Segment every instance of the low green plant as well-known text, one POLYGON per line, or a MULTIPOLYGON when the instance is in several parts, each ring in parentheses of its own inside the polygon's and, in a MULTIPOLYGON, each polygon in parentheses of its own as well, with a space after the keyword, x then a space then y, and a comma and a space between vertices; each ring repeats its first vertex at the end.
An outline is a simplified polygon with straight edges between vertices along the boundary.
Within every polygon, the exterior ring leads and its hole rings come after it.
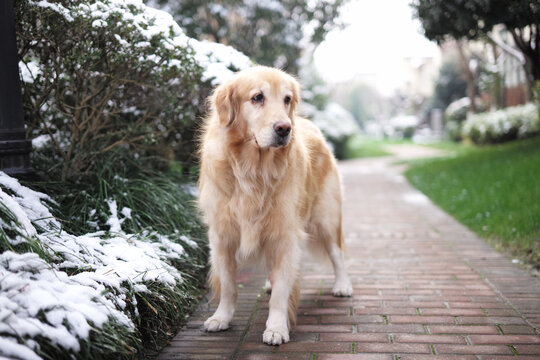
POLYGON ((171 171, 159 172, 147 169, 136 170, 114 166, 116 162, 107 162, 104 167, 97 169, 95 181, 83 184, 69 184, 57 182, 45 182, 38 184, 37 189, 47 189, 48 193, 58 204, 53 210, 53 214, 62 221, 64 231, 77 235, 108 229, 107 221, 110 214, 108 201, 112 199, 116 202, 118 209, 127 208, 131 209, 131 217, 123 219, 122 228, 124 232, 145 237, 145 232, 164 234, 171 240, 182 244, 187 255, 168 261, 181 273, 183 281, 172 288, 158 282, 145 283, 148 291, 135 294, 137 299, 138 327, 142 342, 142 349, 156 351, 165 343, 191 312, 203 292, 207 271, 206 266, 207 262, 206 231, 198 215, 193 198, 189 193, 195 187, 180 173, 171 171), (197 247, 190 246, 186 241, 195 241, 197 247))
POLYGON ((469 98, 461 98, 449 104, 444 114, 445 129, 445 133, 448 138, 453 141, 461 141, 462 138, 461 133, 463 123, 466 119, 468 110, 470 105, 470 101, 469 98))
POLYGON ((412 163, 405 173, 410 182, 432 199, 435 203, 462 223, 495 246, 508 251, 536 267, 540 267, 540 188, 537 183, 540 176, 540 137, 517 141, 506 144, 486 147, 465 147, 453 153, 453 157, 432 159, 412 163))
MULTIPOLYGON (((470 99, 467 97, 465 97, 460 99, 456 100, 449 104, 444 113, 445 133, 449 140, 457 142, 463 139, 462 131, 463 125, 466 121, 469 110, 470 104, 470 99)), ((483 112, 487 109, 481 104, 476 104, 476 108, 478 112, 483 112)))
MULTIPOLYGON (((111 200, 116 203, 123 236, 149 243, 159 243, 159 237, 164 235, 169 241, 182 245, 182 256, 173 256, 164 260, 178 271, 182 279, 171 284, 152 280, 128 281, 120 285, 128 293, 118 293, 118 288, 106 286, 104 296, 112 300, 122 299, 125 304, 119 308, 126 313, 135 325, 135 329, 131 329, 111 319, 101 327, 93 327, 87 340, 81 339, 79 352, 66 352, 66 349, 44 337, 36 336, 30 338, 39 344, 38 354, 45 358, 55 359, 72 358, 105 359, 144 358, 147 354, 158 351, 171 337, 197 304, 204 290, 207 259, 206 230, 199 217, 191 193, 196 191, 194 185, 179 172, 142 169, 127 164, 121 165, 111 159, 100 167, 89 181, 72 183, 47 180, 25 184, 35 190, 46 191, 51 198, 50 211, 61 226, 51 230, 59 234, 67 234, 68 241, 75 241, 74 236, 83 236, 98 232, 103 233, 95 241, 108 241, 107 237, 116 237, 118 233, 110 232, 111 200), (120 214, 120 209, 129 209, 129 214, 125 211, 120 214)), ((73 267, 63 265, 66 259, 63 253, 57 252, 43 242, 41 236, 23 236, 25 241, 13 241, 21 237, 23 226, 17 224, 18 218, 0 201, 0 254, 9 251, 20 254, 36 253, 53 268, 70 276, 75 276, 87 271, 93 271, 93 265, 73 267)), ((38 234, 50 233, 51 229, 39 229, 40 221, 33 221, 32 225, 38 229, 38 234)), ((4 194, 10 195, 9 188, 2 187, 4 194)), ((48 319, 44 317, 40 320, 46 323, 48 319)), ((21 337, 23 343, 30 339, 21 337)))
MULTIPOLYGON (((145 353, 140 336, 130 328, 111 317, 100 328, 91 323, 87 339, 79 339, 77 351, 69 349, 45 336, 43 326, 50 326, 50 329, 58 331, 49 321, 45 312, 41 308, 35 315, 32 333, 36 334, 29 338, 27 333, 16 335, 15 343, 28 346, 39 356, 44 359, 56 360, 80 358, 85 359, 132 359, 145 353)), ((10 252, 20 254, 34 253, 51 266, 60 260, 61 256, 50 249, 35 236, 29 236, 20 230, 24 228, 15 214, 0 201, 0 250, 0 254, 6 254, 10 252)), ((26 309, 17 309, 9 306, 15 304, 10 298, 17 287, 17 277, 19 273, 3 273, 4 279, 10 277, 10 282, 0 282, 0 293, 2 293, 2 306, 3 316, 2 321, 7 322, 5 327, 0 332, 0 337, 9 342, 14 335, 9 329, 9 322, 10 318, 19 316, 18 312, 24 313, 26 309)), ((0 355, 8 354, 15 359, 24 359, 24 353, 16 351, 12 347, 6 354, 0 348, 0 355)), ((32 306, 38 308, 42 306, 39 299, 32 298, 24 300, 33 302, 32 306)), ((19 291, 31 285, 27 281, 22 281, 23 287, 19 291)), ((36 221, 31 224, 36 228, 40 227, 36 221)), ((24 325, 26 320, 24 316, 19 322, 24 325)), ((0 188, 5 193, 10 192, 5 189, 0 188)), ((47 310, 54 311, 58 309, 52 308, 47 310)), ((4 270, 1 264, 0 270, 4 270)))
POLYGON ((375 157, 391 155, 384 149, 385 142, 381 141, 358 136, 354 136, 349 138, 346 144, 345 157, 347 159, 370 157, 375 157))

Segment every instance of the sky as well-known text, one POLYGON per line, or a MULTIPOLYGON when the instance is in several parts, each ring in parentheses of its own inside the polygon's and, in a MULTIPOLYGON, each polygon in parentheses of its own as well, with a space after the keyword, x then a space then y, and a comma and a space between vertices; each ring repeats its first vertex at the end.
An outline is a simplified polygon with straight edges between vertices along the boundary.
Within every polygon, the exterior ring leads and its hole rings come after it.
POLYGON ((406 81, 407 75, 403 68, 403 59, 407 57, 422 57, 433 56, 437 50, 437 46, 428 40, 419 32, 420 24, 417 20, 412 20, 412 13, 407 0, 350 0, 342 8, 341 17, 344 23, 349 25, 344 29, 335 29, 328 34, 325 40, 316 50, 314 55, 316 67, 327 82, 332 83, 344 81, 357 77, 365 80, 374 86, 382 95, 390 95, 406 81))

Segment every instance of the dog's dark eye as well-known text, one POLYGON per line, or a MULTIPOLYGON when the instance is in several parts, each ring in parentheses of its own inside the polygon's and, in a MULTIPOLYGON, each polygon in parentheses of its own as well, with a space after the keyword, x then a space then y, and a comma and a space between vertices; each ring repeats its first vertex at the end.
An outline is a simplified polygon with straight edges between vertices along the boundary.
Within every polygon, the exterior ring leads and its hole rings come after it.
POLYGON ((286 96, 284 100, 285 104, 288 105, 289 105, 291 101, 291 97, 290 96, 286 96))
POLYGON ((251 101, 254 103, 263 103, 264 101, 264 95, 261 93, 259 93, 251 98, 251 101))

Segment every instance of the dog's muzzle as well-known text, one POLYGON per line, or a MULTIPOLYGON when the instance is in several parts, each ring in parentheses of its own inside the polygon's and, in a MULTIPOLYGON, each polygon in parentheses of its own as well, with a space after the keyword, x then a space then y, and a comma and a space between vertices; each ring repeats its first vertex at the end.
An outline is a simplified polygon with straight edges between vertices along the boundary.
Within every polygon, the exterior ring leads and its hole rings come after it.
POLYGON ((274 139, 275 137, 274 146, 277 147, 284 146, 288 144, 290 139, 290 135, 292 130, 291 125, 289 122, 276 122, 273 126, 273 127, 275 134, 274 139))

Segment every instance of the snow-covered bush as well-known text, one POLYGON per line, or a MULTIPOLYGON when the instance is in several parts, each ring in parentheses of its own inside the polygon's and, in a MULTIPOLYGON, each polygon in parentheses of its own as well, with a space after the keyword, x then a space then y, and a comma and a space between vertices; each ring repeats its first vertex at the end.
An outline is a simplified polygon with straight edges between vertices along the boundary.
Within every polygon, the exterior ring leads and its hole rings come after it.
POLYGON ((404 139, 404 138, 408 139, 412 138, 414 134, 416 129, 420 125, 420 120, 417 116, 413 115, 405 115, 401 114, 391 118, 383 127, 385 136, 391 138, 404 139))
POLYGON ((495 111, 469 115, 463 126, 462 133, 463 137, 469 139, 475 143, 480 144, 498 143, 532 136, 540 133, 540 121, 537 107, 533 104, 527 104, 519 106, 511 107, 495 111))
MULTIPOLYGON (((50 196, 21 185, 17 180, 0 172, 0 318, 0 356, 14 359, 131 358, 142 358, 143 345, 153 347, 161 332, 167 332, 181 321, 187 310, 195 301, 193 291, 186 291, 195 286, 201 286, 193 280, 205 276, 199 271, 205 262, 203 244, 195 241, 197 230, 203 229, 194 219, 185 233, 180 233, 181 225, 164 235, 159 226, 175 226, 185 221, 178 214, 178 208, 189 207, 191 200, 158 182, 152 182, 153 188, 145 189, 139 180, 118 178, 117 184, 102 188, 110 196, 115 186, 129 192, 138 190, 155 193, 156 189, 169 193, 174 202, 159 196, 145 201, 144 206, 134 203, 135 196, 116 199, 110 198, 99 208, 87 208, 89 221, 93 221, 94 232, 76 234, 69 230, 52 215, 60 207, 50 196), (145 228, 145 211, 156 213, 153 228, 145 228), (167 210, 175 220, 165 220, 159 210, 165 201, 167 210), (126 206, 126 199, 131 199, 133 209, 126 206)), ((85 194, 69 194, 64 192, 66 197, 80 196, 75 201, 83 201, 85 194)))
POLYGON ((464 97, 449 104, 444 113, 445 129, 446 134, 451 140, 456 141, 461 141, 461 130, 463 123, 466 119, 470 104, 470 100, 468 97, 464 97))
POLYGON ((359 127, 351 113, 349 112, 340 105, 336 103, 330 103, 320 112, 315 106, 304 103, 301 110, 304 115, 309 117, 321 130, 332 147, 335 155, 337 158, 341 159, 345 157, 346 143, 351 136, 358 134, 359 130, 359 127))
POLYGON ((168 13, 145 6, 141 0, 107 0, 93 1, 71 0, 58 1, 34 0, 19 0, 15 9, 20 66, 23 83, 23 102, 28 130, 31 137, 46 135, 63 165, 62 175, 64 179, 93 171, 97 160, 105 153, 115 152, 118 160, 142 162, 146 158, 153 156, 151 164, 156 165, 155 158, 188 160, 192 156, 194 148, 193 136, 197 126, 195 121, 203 114, 205 101, 213 84, 220 81, 215 76, 221 77, 250 64, 248 59, 231 48, 188 38, 168 13))
MULTIPOLYGON (((467 117, 470 105, 470 98, 466 97, 463 97, 449 104, 444 113, 445 132, 449 139, 453 141, 460 141, 462 138, 462 127, 467 117)), ((477 110, 481 112, 486 110, 486 109, 478 98, 477 103, 477 110)))

